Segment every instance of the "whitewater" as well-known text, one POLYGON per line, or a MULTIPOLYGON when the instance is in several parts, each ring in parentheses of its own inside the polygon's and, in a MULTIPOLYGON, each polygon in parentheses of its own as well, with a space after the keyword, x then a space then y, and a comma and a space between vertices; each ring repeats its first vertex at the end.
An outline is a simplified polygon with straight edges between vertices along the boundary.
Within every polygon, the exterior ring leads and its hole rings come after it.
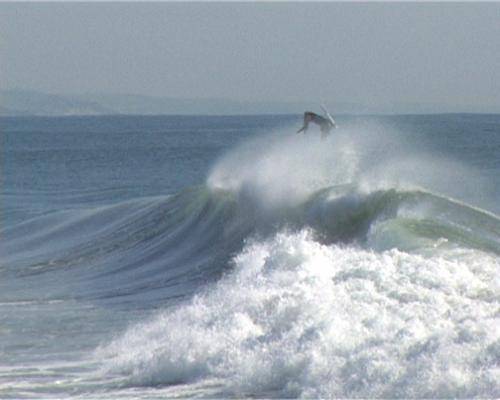
MULTIPOLYGON (((68 162, 68 155, 85 154, 86 159, 100 160, 104 173, 91 166, 94 180, 77 184, 50 175, 43 189, 6 184, 5 203, 14 216, 1 230, 0 298, 1 326, 0 396, 7 398, 173 398, 182 397, 239 398, 489 398, 500 397, 500 221, 498 203, 500 128, 499 116, 456 116, 409 116, 380 121, 368 118, 340 118, 340 128, 324 141, 319 134, 295 135, 292 117, 262 121, 257 117, 177 119, 125 121, 75 120, 75 135, 91 131, 80 144, 30 141, 11 147, 13 163, 35 151, 52 154, 40 163, 68 162), (161 172, 170 178, 172 191, 159 186, 151 160, 162 156, 151 151, 161 143, 170 161, 161 172), (126 143, 104 138, 106 146, 94 149, 95 125, 129 138, 126 143), (129 175, 121 180, 107 174, 133 154, 129 175), (120 146, 123 157, 105 159, 109 146, 120 146), (469 136, 483 132, 482 140, 469 136)), ((25 139, 38 121, 15 121, 6 126, 25 139)), ((51 133, 57 121, 43 121, 51 133)))

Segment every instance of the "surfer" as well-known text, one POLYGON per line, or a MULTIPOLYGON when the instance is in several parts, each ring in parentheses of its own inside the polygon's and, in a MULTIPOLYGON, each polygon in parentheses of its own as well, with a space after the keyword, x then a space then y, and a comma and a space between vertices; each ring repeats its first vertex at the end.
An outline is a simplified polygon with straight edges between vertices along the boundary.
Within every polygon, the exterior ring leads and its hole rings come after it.
POLYGON ((304 134, 307 130, 310 122, 317 124, 319 126, 322 133, 322 138, 326 137, 327 133, 328 135, 332 129, 336 127, 335 123, 331 117, 327 113, 328 118, 309 111, 304 112, 304 126, 296 133, 304 132, 304 134))

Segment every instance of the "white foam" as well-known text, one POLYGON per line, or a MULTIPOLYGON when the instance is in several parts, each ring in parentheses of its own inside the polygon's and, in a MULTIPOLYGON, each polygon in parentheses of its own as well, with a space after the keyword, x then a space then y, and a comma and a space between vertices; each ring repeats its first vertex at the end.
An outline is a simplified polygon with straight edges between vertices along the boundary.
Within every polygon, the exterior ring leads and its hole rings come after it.
POLYGON ((394 250, 378 253, 351 247, 327 246, 315 241, 311 232, 304 230, 296 233, 282 232, 270 239, 252 242, 234 259, 234 270, 206 292, 174 310, 163 311, 152 320, 138 324, 112 343, 98 350, 97 355, 104 362, 105 372, 121 374, 128 385, 177 385, 184 393, 191 386, 201 396, 206 383, 206 396, 309 397, 500 397, 499 276, 500 260, 496 257, 469 250, 460 250, 434 257, 424 257, 394 250))

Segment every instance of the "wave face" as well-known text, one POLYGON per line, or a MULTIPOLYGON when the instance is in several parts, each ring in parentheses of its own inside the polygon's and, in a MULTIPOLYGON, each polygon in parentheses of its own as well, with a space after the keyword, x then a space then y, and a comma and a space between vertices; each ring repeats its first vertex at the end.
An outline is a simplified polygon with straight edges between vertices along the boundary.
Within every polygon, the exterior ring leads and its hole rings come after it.
MULTIPOLYGON (((407 151, 414 145, 385 130, 347 127, 325 142, 310 136, 291 136, 278 132, 250 140, 233 149, 213 165, 205 183, 168 195, 143 197, 107 205, 53 212, 7 227, 2 231, 1 306, 9 311, 3 319, 15 321, 17 306, 29 303, 35 316, 42 310, 47 321, 56 311, 82 353, 77 359, 69 355, 62 367, 58 356, 41 369, 32 359, 30 368, 19 367, 12 372, 0 371, 0 380, 19 380, 3 393, 15 398, 18 394, 105 397, 210 397, 399 398, 500 397, 500 344, 498 306, 500 254, 500 217, 487 209, 489 201, 470 188, 469 182, 484 183, 476 172, 453 161, 407 151), (26 389, 25 381, 38 381, 26 389), (58 385, 50 383, 57 375, 58 385)), ((13 358, 19 357, 20 346, 11 332, 13 358)), ((55 344, 51 354, 62 352, 55 344)))

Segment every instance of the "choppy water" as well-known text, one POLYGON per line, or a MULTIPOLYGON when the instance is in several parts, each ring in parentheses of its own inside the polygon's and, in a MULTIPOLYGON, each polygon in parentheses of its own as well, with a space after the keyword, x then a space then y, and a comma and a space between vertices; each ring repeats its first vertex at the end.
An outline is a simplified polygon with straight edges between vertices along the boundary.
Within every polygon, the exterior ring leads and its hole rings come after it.
POLYGON ((315 131, 299 136, 300 116, 252 117, 190 117, 22 118, 1 119, 3 154, 0 265, 0 398, 36 398, 273 397, 488 398, 500 396, 500 115, 440 115, 436 116, 338 117, 340 128, 323 142, 315 131))

